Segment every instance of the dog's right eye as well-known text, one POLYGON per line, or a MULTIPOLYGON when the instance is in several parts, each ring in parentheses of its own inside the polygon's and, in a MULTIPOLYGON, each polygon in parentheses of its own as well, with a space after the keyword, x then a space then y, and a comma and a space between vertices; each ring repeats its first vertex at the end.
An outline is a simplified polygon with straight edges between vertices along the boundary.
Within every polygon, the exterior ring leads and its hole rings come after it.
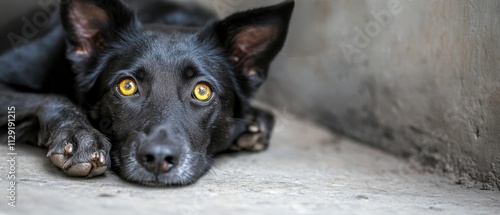
POLYGON ((130 96, 136 93, 137 91, 137 86, 134 80, 130 79, 123 79, 119 84, 118 88, 120 93, 125 96, 130 96))
POLYGON ((211 89, 208 85, 203 83, 198 83, 200 84, 197 84, 193 92, 194 97, 199 100, 202 101, 206 101, 210 99, 212 94, 212 90, 211 89))

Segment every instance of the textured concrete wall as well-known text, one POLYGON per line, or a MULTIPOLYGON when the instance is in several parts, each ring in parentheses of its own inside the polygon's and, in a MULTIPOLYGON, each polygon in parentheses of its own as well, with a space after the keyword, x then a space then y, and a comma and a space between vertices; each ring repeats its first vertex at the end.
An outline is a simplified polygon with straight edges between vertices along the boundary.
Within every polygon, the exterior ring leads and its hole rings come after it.
MULTIPOLYGON (((400 0, 353 0, 299 1, 286 48, 273 65, 272 72, 260 98, 275 105, 281 112, 290 111, 304 117, 311 118, 337 131, 393 153, 419 162, 429 169, 458 176, 457 182, 463 183, 470 179, 480 182, 480 186, 490 189, 500 182, 500 1, 494 0, 473 1, 461 0, 432 0, 422 1, 400 0)), ((256 5, 265 3, 256 1, 256 5)))

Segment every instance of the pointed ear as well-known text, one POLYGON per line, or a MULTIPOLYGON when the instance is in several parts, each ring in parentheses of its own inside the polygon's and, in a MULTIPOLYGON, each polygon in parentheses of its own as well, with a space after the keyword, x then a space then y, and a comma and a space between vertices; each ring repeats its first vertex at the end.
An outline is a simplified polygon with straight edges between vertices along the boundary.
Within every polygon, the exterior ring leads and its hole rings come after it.
POLYGON ((250 96, 257 90, 266 78, 268 69, 271 62, 281 50, 285 42, 292 13, 294 6, 294 0, 289 0, 274 6, 262 8, 234 14, 216 24, 216 34, 230 58, 236 66, 238 74, 245 77, 247 86, 242 86, 244 93, 250 96))
POLYGON ((134 14, 124 5, 118 0, 68 0, 61 2, 61 19, 66 34, 68 45, 68 57, 73 60, 82 61, 88 60, 106 48, 109 43, 119 34, 134 27, 136 22, 134 14))

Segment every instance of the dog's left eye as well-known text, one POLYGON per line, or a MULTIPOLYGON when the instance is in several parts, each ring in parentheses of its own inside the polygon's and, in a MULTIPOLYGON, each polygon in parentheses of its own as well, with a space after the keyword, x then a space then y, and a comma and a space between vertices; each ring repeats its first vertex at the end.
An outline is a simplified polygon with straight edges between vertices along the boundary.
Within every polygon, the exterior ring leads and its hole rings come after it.
POLYGON ((130 79, 125 79, 120 82, 118 87, 121 94, 125 96, 130 96, 136 93, 137 91, 137 86, 134 80, 130 79))
POLYGON ((198 83, 200 84, 197 84, 193 92, 194 97, 199 100, 202 101, 206 101, 210 99, 212 94, 211 88, 206 84, 202 83, 198 83))

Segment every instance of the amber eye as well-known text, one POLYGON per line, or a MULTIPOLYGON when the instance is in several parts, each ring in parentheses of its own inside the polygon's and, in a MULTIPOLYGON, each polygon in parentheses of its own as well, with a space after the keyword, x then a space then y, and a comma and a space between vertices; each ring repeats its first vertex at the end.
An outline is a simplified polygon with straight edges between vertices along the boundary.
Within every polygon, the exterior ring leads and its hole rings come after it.
POLYGON ((131 79, 123 79, 119 84, 119 90, 122 95, 126 96, 130 96, 136 93, 137 91, 137 86, 135 82, 131 79))
POLYGON ((202 83, 198 83, 195 88, 193 93, 195 98, 201 101, 206 101, 210 99, 212 94, 211 88, 206 84, 202 83))

